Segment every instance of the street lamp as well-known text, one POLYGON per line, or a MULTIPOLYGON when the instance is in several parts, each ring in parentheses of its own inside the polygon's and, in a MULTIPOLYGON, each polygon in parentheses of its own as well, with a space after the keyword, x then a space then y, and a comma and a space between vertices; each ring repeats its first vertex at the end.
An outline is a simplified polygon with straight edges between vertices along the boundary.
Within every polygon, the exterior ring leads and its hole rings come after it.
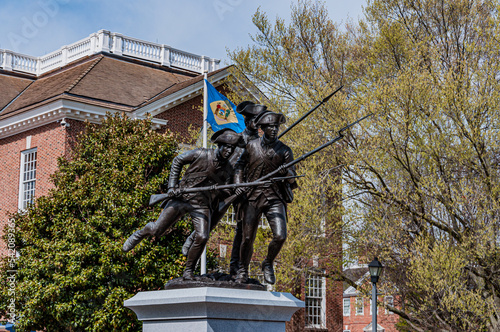
POLYGON ((383 267, 381 263, 379 262, 376 256, 373 261, 368 264, 369 270, 371 276, 372 288, 372 332, 377 332, 377 291, 376 284, 381 273, 383 267))

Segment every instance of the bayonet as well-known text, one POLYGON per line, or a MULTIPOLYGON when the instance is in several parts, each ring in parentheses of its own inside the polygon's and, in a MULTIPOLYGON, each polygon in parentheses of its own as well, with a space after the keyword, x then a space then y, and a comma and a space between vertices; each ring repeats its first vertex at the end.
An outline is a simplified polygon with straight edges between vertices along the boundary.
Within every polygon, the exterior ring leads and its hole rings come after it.
POLYGON ((343 85, 342 85, 332 93, 326 97, 319 103, 305 114, 296 121, 282 132, 278 137, 278 139, 282 137, 284 135, 290 130, 303 120, 319 107, 325 103, 335 94, 343 88, 343 85))

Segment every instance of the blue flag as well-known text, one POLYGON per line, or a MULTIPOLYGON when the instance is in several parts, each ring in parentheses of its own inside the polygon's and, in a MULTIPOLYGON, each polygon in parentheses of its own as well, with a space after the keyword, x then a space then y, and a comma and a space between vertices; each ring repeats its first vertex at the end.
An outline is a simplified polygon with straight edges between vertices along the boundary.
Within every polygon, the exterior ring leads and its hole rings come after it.
POLYGON ((210 125, 213 131, 215 132, 228 127, 238 133, 242 132, 245 128, 244 117, 240 114, 235 112, 236 107, 229 99, 220 93, 206 80, 205 80, 207 88, 207 94, 208 100, 207 121, 210 125))

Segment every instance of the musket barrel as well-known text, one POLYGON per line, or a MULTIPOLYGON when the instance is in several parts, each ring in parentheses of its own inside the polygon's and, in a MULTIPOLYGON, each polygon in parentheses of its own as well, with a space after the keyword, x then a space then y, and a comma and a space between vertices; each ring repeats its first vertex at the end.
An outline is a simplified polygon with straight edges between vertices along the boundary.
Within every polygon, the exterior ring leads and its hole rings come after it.
POLYGON ((343 85, 336 90, 332 93, 326 97, 318 104, 301 117, 290 126, 283 131, 278 137, 278 139, 282 137, 284 135, 290 130, 298 124, 304 119, 308 116, 319 107, 330 99, 332 96, 343 88, 343 85))
MULTIPOLYGON (((361 118, 341 129, 338 136, 328 142, 301 156, 295 159, 289 163, 284 165, 285 168, 288 168, 292 166, 314 154, 329 146, 343 138, 342 131, 344 131, 363 120, 368 117, 374 113, 371 113, 361 118)), ((278 173, 280 169, 276 169, 276 170, 270 173, 265 176, 258 179, 257 181, 264 181, 278 173)))

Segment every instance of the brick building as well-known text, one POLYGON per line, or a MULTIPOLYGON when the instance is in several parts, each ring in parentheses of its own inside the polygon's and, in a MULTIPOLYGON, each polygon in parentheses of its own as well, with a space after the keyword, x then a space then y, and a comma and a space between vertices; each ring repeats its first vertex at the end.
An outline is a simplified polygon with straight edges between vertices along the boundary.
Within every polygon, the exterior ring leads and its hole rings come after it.
POLYGON ((202 124, 202 113, 199 108, 202 104, 203 82, 203 70, 209 70, 209 80, 217 86, 229 74, 228 67, 219 69, 219 60, 204 57, 146 42, 101 30, 89 37, 44 56, 37 58, 0 49, 0 161, 2 168, 0 183, 3 193, 0 199, 0 221, 3 225, 8 220, 8 214, 23 208, 36 197, 46 194, 51 187, 50 176, 56 170, 58 157, 69 154, 76 138, 83 128, 85 120, 97 123, 108 113, 122 112, 132 118, 144 118, 150 113, 153 117, 153 124, 157 130, 169 130, 187 138, 189 126, 200 128, 202 124))
MULTIPOLYGON (((4 227, 10 213, 23 209, 37 197, 44 196, 52 186, 50 176, 57 170, 57 157, 69 155, 77 137, 84 127, 84 121, 99 123, 106 113, 123 113, 132 118, 142 119, 150 114, 155 129, 161 131, 169 130, 184 138, 189 137, 189 129, 199 129, 202 125, 203 72, 208 70, 208 79, 215 86, 224 91, 226 84, 232 84, 231 89, 246 93, 248 98, 262 100, 263 96, 247 82, 226 79, 231 75, 228 67, 219 68, 219 60, 196 55, 159 44, 143 41, 102 30, 84 39, 41 57, 34 57, 0 49, 0 161, 1 167, 0 186, 3 190, 0 199, 0 230, 4 227)), ((340 331, 342 322, 342 284, 330 282, 319 273, 305 276, 302 297, 308 307, 295 315, 287 331, 340 331)), ((0 254, 7 255, 7 249, 3 244, 0 248, 0 254)))

